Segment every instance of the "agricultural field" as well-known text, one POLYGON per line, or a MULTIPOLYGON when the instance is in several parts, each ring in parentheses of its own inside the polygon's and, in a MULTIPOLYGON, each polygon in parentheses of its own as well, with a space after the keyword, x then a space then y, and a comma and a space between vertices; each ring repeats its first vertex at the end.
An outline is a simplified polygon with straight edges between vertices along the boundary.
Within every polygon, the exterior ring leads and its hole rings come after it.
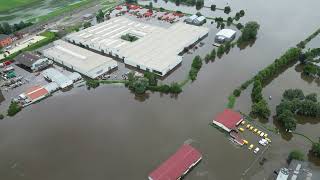
POLYGON ((29 6, 32 4, 42 1, 43 0, 0 0, 0 12, 5 12, 9 11, 13 9, 29 6))

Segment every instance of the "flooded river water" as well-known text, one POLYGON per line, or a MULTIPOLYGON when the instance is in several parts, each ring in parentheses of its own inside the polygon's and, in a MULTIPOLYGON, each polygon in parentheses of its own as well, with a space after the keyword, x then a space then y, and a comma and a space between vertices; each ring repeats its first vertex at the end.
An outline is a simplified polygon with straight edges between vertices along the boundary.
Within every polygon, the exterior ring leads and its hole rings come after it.
MULTIPOLYGON (((266 153, 267 162, 262 168, 257 163, 246 175, 242 174, 251 164, 255 157, 253 153, 243 148, 235 148, 224 135, 209 125, 214 115, 223 110, 227 101, 227 97, 233 89, 251 77, 261 69, 272 62, 287 49, 303 39, 320 26, 318 8, 320 4, 319 0, 301 1, 284 0, 280 1, 273 0, 267 1, 231 1, 219 0, 215 2, 218 7, 224 7, 228 3, 234 11, 245 10, 246 14, 240 22, 255 20, 261 25, 258 38, 254 45, 243 50, 234 47, 230 53, 203 66, 196 81, 185 86, 184 91, 177 97, 155 93, 149 93, 148 98, 143 101, 137 98, 125 88, 115 85, 105 85, 93 90, 88 90, 84 87, 75 88, 71 91, 55 95, 41 102, 26 108, 14 118, 0 120, 0 179, 11 180, 36 180, 40 179, 53 180, 59 179, 96 180, 105 179, 116 180, 129 179, 136 180, 147 179, 148 174, 181 146, 185 142, 190 142, 204 155, 201 163, 188 174, 185 179, 192 180, 210 180, 267 179, 275 169, 285 164, 285 158, 291 149, 300 149, 307 152, 310 146, 303 138, 294 136, 289 139, 278 135, 274 137, 272 146, 266 153)), ((280 100, 283 90, 290 88, 301 88, 308 92, 319 92, 319 84, 303 80, 294 65, 264 89, 264 95, 274 97, 270 104, 272 111, 280 100)), ((315 140, 319 136, 320 122, 305 122, 298 126, 298 131, 306 133, 315 140)), ((184 78, 192 58, 191 55, 185 55, 182 65, 164 81, 172 81, 184 78)), ((242 94, 235 108, 247 112, 250 107, 250 88, 242 94)), ((158 1, 153 5, 194 13, 196 9, 158 1)), ((219 12, 212 12, 208 9, 204 9, 200 12, 208 16, 224 15, 219 12)), ((204 54, 213 47, 208 45, 195 53, 204 54)), ((319 47, 320 41, 315 39, 311 45, 319 47)), ((209 6, 214 1, 206 1, 205 4, 209 6)))

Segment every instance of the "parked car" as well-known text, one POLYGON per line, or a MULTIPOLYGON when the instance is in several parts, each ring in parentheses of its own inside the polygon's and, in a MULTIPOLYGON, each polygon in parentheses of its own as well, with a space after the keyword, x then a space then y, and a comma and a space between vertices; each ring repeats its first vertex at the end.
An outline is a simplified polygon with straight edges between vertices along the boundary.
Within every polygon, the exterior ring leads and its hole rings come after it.
POLYGON ((258 153, 260 149, 257 147, 256 149, 255 147, 254 153, 257 154, 258 153))
POLYGON ((269 142, 265 139, 261 139, 259 142, 259 144, 263 145, 261 146, 266 146, 268 143, 269 142))

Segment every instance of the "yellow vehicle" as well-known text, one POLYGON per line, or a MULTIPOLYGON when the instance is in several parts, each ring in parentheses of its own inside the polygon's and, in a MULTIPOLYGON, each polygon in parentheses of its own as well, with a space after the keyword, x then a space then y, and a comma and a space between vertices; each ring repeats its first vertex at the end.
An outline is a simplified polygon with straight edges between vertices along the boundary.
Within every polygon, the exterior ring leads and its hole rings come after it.
POLYGON ((248 129, 251 131, 255 128, 252 126, 248 129))
POLYGON ((240 132, 244 132, 244 129, 242 128, 238 128, 240 132))
POLYGON ((256 133, 257 133, 258 129, 254 129, 253 132, 256 133))
POLYGON ((248 129, 252 126, 249 124, 245 127, 248 129))
POLYGON ((260 135, 261 131, 258 131, 257 134, 260 135))
POLYGON ((268 134, 264 134, 264 137, 267 138, 268 136, 268 134))
POLYGON ((270 143, 271 143, 271 140, 268 138, 264 138, 270 143))
POLYGON ((247 148, 250 150, 255 146, 252 144, 247 148))
POLYGON ((247 122, 243 121, 242 120, 241 125, 243 125, 247 122))
POLYGON ((248 143, 248 141, 247 140, 243 140, 243 142, 246 146, 248 143))

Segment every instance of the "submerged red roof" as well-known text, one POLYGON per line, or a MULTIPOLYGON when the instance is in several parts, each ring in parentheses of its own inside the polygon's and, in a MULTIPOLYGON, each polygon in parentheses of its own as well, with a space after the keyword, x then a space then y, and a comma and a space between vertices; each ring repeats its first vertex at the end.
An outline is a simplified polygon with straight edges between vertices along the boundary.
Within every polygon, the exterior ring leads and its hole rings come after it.
POLYGON ((44 96, 48 94, 49 93, 45 88, 38 86, 33 86, 35 87, 31 87, 26 93, 26 94, 29 98, 32 101, 44 96))
POLYGON ((173 155, 168 159, 149 175, 149 179, 152 180, 175 180, 182 176, 185 172, 186 172, 200 160, 201 160, 202 156, 196 149, 189 145, 185 144, 173 155))
POLYGON ((236 129, 236 126, 243 118, 241 114, 230 109, 225 109, 224 111, 218 114, 217 115, 213 121, 213 123, 217 122, 221 124, 226 127, 226 128, 230 130, 235 129, 236 129))

